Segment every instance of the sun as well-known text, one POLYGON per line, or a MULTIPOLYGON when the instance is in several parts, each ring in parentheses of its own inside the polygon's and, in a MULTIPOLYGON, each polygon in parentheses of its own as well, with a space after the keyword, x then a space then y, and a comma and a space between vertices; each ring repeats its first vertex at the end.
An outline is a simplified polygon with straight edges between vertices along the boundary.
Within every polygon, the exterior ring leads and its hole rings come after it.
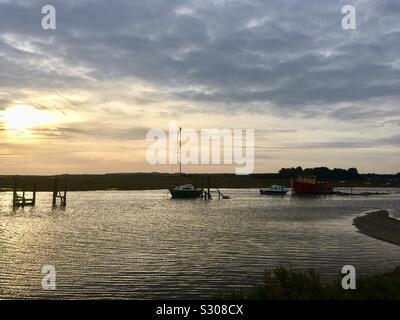
POLYGON ((28 105, 17 105, 8 109, 4 113, 4 118, 5 124, 8 129, 15 130, 23 130, 51 123, 55 120, 55 115, 49 112, 37 109, 35 107, 28 105))

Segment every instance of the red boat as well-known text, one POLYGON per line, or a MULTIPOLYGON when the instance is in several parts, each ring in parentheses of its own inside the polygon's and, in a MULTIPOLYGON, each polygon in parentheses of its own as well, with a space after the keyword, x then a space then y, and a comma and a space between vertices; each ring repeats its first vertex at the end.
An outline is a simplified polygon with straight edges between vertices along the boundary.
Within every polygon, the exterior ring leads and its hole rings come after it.
POLYGON ((294 180, 292 182, 292 186, 294 194, 328 194, 333 193, 333 185, 329 182, 319 182, 315 176, 299 176, 294 180))

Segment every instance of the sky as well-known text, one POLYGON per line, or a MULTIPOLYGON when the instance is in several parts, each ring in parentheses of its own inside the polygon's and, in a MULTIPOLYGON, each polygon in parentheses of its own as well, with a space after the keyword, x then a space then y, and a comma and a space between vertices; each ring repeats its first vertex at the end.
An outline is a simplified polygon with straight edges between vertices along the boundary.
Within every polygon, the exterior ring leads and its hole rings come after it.
MULTIPOLYGON (((255 172, 275 172, 285 166, 358 168, 360 172, 395 173, 400 171, 400 2, 396 0, 348 0, 344 1, 300 0, 267 1, 263 0, 136 0, 129 1, 89 0, 36 1, 0 0, 0 174, 37 174, 176 171, 177 165, 150 165, 146 160, 146 133, 153 128, 167 129, 170 121, 176 121, 180 126, 197 130, 208 128, 226 129, 241 128, 255 129, 255 172), (49 4, 56 8, 56 30, 42 29, 42 7, 49 4), (356 10, 356 30, 343 29, 341 7, 351 4, 356 10)), ((191 165, 184 168, 184 172, 234 172, 232 165, 191 165)))

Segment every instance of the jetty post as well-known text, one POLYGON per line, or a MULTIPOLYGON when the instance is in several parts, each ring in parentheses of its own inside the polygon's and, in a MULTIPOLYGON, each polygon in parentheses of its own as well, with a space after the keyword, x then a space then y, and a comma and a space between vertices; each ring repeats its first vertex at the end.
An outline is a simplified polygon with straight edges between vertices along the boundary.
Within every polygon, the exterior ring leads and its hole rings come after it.
POLYGON ((54 181, 53 191, 52 202, 53 207, 56 206, 57 194, 57 189, 58 185, 57 187, 58 181, 57 183, 57 178, 55 178, 54 181))
MULTIPOLYGON (((211 189, 210 177, 207 177, 207 183, 205 187, 204 182, 204 178, 202 175, 201 180, 201 198, 204 200, 212 200, 213 198, 212 194, 211 189)), ((216 187, 215 187, 218 197, 218 199, 230 199, 230 197, 226 195, 225 195, 216 187)))
POLYGON ((67 186, 65 186, 63 194, 58 190, 58 180, 56 177, 54 180, 53 194, 52 199, 52 204, 54 208, 57 204, 57 198, 61 199, 60 200, 60 205, 61 207, 65 207, 67 202, 66 203, 67 193, 67 186))
POLYGON ((17 188, 17 179, 15 178, 14 177, 13 193, 13 198, 12 203, 13 201, 13 207, 15 207, 17 202, 17 190, 16 192, 17 188))
POLYGON ((22 191, 22 195, 18 195, 18 184, 16 176, 14 179, 13 193, 13 197, 12 202, 14 208, 18 207, 22 207, 23 208, 26 206, 35 206, 36 202, 36 183, 32 183, 32 198, 27 198, 26 195, 26 184, 23 185, 22 191))
POLYGON ((208 181, 207 186, 208 184, 207 195, 207 200, 211 200, 212 198, 210 191, 210 177, 208 177, 208 181))
POLYGON ((26 206, 25 205, 25 201, 26 203, 25 198, 25 190, 26 186, 24 183, 22 194, 22 207, 26 206))
POLYGON ((35 206, 36 202, 36 182, 33 182, 33 189, 32 193, 33 191, 32 200, 32 206, 35 206))

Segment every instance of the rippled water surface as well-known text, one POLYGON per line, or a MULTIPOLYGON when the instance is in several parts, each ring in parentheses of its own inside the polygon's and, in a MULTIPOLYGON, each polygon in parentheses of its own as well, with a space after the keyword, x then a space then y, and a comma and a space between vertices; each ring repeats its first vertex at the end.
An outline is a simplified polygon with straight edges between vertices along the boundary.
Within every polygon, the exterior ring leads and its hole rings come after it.
POLYGON ((385 271, 400 263, 400 247, 359 234, 352 224, 352 219, 366 211, 377 209, 390 209, 395 216, 400 216, 400 194, 363 197, 343 197, 333 196, 310 198, 262 196, 254 189, 225 190, 233 199, 208 201, 196 200, 170 200, 166 190, 154 191, 120 191, 70 192, 66 209, 51 209, 51 193, 39 193, 36 208, 11 210, 11 193, 0 193, 0 298, 51 297, 78 298, 209 298, 218 292, 252 284, 261 280, 264 269, 280 265, 289 265, 302 268, 315 267, 327 278, 336 276, 344 264, 353 264, 360 274, 385 271), (57 291, 42 291, 42 265, 54 265, 57 273, 57 291))

